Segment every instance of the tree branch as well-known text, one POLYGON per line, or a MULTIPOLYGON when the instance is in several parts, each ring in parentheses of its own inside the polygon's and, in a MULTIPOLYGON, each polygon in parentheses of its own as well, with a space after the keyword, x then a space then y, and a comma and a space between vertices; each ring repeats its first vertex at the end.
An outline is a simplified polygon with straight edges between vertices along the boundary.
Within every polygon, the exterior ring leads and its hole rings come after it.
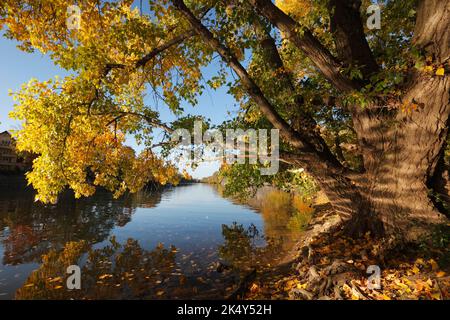
POLYGON ((360 13, 361 0, 330 0, 328 5, 330 13, 331 26, 331 30, 333 34, 339 59, 350 66, 356 66, 361 68, 362 74, 365 80, 369 79, 370 75, 378 71, 379 67, 375 60, 366 38, 360 13))
POLYGON ((314 36, 310 30, 301 26, 294 20, 273 4, 271 0, 248 0, 253 6, 285 35, 285 38, 290 40, 311 60, 329 82, 330 81, 339 91, 347 93, 360 88, 360 85, 344 76, 341 72, 341 65, 336 59, 314 36))
POLYGON ((128 112, 123 111, 125 112, 120 112, 118 113, 124 116, 130 115, 134 116, 139 117, 145 120, 146 122, 154 127, 159 128, 165 131, 166 132, 170 133, 174 132, 174 130, 166 124, 140 113, 128 111, 128 112))
MULTIPOLYGON (((136 62, 134 68, 144 67, 147 63, 159 54, 168 49, 174 46, 179 44, 195 35, 195 30, 188 30, 187 32, 177 36, 170 40, 155 48, 136 62)), ((121 64, 113 63, 109 63, 105 65, 105 69, 103 73, 103 77, 107 76, 111 70, 116 68, 119 69, 125 69, 127 65, 121 64)))
POLYGON ((413 44, 420 48, 424 49, 431 55, 433 55, 437 63, 444 63, 450 60, 450 1, 446 0, 420 0, 417 10, 417 15, 414 33, 413 44))
POLYGON ((219 53, 222 58, 234 71, 239 77, 247 92, 258 105, 267 118, 272 124, 276 128, 280 130, 282 136, 284 137, 294 146, 301 149, 309 149, 302 140, 298 133, 290 127, 288 123, 276 112, 274 108, 264 95, 261 90, 249 75, 246 70, 239 61, 233 54, 230 49, 221 44, 214 36, 192 13, 182 0, 172 0, 175 7, 180 10, 180 11, 190 23, 198 35, 202 37, 206 43, 219 53))
POLYGON ((157 55, 173 46, 177 45, 181 43, 191 37, 195 34, 195 30, 190 30, 185 33, 178 36, 168 41, 152 50, 152 51, 140 59, 136 64, 136 68, 143 67, 146 63, 152 59, 157 55))
POLYGON ((294 103, 291 103, 291 107, 297 114, 295 121, 297 125, 296 129, 302 137, 303 141, 307 142, 316 152, 321 153, 327 158, 338 162, 338 159, 333 155, 328 146, 320 134, 319 126, 313 117, 301 107, 304 103, 304 100, 302 96, 298 94, 293 82, 292 77, 287 72, 277 72, 280 70, 285 70, 285 66, 277 48, 275 40, 259 21, 257 19, 255 24, 257 33, 260 39, 260 43, 266 63, 273 73, 278 75, 280 79, 279 88, 285 92, 287 97, 288 96, 294 97, 294 103))
MULTIPOLYGON (((159 54, 168 49, 174 46, 179 44, 195 35, 196 34, 194 30, 188 30, 188 31, 175 37, 172 39, 155 48, 136 62, 135 66, 136 70, 137 68, 145 66, 147 62, 151 60, 159 54)), ((122 64, 111 63, 107 64, 104 72, 104 76, 107 76, 110 71, 115 68, 124 69, 126 66, 122 64)), ((209 7, 201 10, 200 16, 202 18, 210 12, 211 8, 209 7)), ((170 28, 169 30, 171 31, 176 28, 170 28)))

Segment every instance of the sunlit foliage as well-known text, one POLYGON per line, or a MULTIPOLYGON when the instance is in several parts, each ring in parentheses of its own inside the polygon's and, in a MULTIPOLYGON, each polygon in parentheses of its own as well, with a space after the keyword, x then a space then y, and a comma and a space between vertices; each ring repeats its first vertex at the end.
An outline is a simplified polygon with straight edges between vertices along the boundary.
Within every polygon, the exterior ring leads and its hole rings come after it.
MULTIPOLYGON (((178 180, 175 167, 152 150, 158 144, 156 128, 170 131, 171 125, 160 123, 158 105, 165 104, 177 117, 183 114, 182 103, 196 104, 198 96, 208 87, 215 89, 226 85, 241 107, 235 121, 243 128, 268 128, 272 127, 240 81, 235 78, 224 63, 216 63, 219 72, 209 79, 204 79, 204 68, 217 60, 214 51, 198 36, 194 34, 188 22, 169 0, 150 0, 144 13, 130 0, 113 2, 86 0, 76 1, 81 13, 80 29, 68 28, 67 2, 62 0, 29 0, 25 1, 5 0, 0 4, 0 25, 7 38, 18 40, 18 48, 29 52, 37 50, 50 56, 54 63, 70 73, 66 78, 43 81, 32 80, 13 95, 17 103, 11 116, 23 122, 23 128, 15 133, 19 150, 38 154, 28 179, 39 192, 37 199, 44 202, 55 202, 59 193, 66 187, 73 189, 77 196, 91 196, 97 186, 106 187, 118 196, 127 190, 136 191, 150 181, 176 184, 178 180), (137 140, 146 150, 138 155, 126 145, 129 138, 137 140)), ((408 67, 413 65, 422 71, 443 75, 445 68, 434 65, 433 57, 411 46, 411 37, 414 26, 416 1, 383 1, 382 28, 378 30, 367 30, 367 40, 381 69, 357 92, 339 94, 304 54, 254 10, 247 1, 185 1, 192 11, 222 44, 227 46, 237 59, 247 66, 248 72, 277 112, 295 129, 301 125, 301 115, 308 113, 316 120, 332 152, 351 168, 357 168, 362 164, 355 148, 356 136, 348 128, 351 124, 351 115, 333 105, 316 104, 317 97, 340 96, 342 103, 357 103, 363 107, 375 97, 387 100, 393 107, 410 106, 411 102, 400 99, 408 67), (273 37, 283 65, 275 69, 268 63, 262 40, 267 33, 273 37), (341 151, 341 142, 351 147, 341 151), (286 85, 286 78, 292 83, 292 88, 286 85), (302 104, 297 102, 301 92, 302 104)), ((305 27, 335 56, 337 51, 330 28, 330 15, 332 11, 325 0, 308 1, 278 0, 275 4, 305 27)), ((343 63, 341 72, 351 79, 361 79, 361 69, 356 66, 343 63)), ((254 168, 246 167, 240 176, 247 179, 256 187, 266 181, 254 175, 254 168)), ((365 9, 372 1, 366 0, 361 7, 361 17, 365 15, 365 9)), ((283 148, 289 151, 289 145, 282 144, 283 148)))

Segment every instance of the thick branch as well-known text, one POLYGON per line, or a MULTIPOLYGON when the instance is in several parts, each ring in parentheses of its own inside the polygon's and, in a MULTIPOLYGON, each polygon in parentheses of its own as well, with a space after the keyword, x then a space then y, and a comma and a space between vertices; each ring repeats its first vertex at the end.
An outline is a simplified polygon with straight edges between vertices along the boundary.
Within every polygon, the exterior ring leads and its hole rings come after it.
POLYGON ((378 71, 378 66, 365 36, 364 30, 360 14, 361 0, 330 0, 328 5, 331 16, 331 30, 333 33, 337 52, 339 59, 348 65, 360 67, 365 80, 369 79, 370 75, 378 71))
POLYGON ((210 46, 219 53, 222 58, 234 71, 239 77, 243 85, 253 100, 257 103, 261 110, 274 127, 280 130, 282 136, 294 146, 301 149, 309 149, 302 140, 298 133, 290 127, 288 123, 276 112, 274 108, 264 95, 261 90, 249 75, 246 70, 239 61, 228 48, 221 44, 214 36, 193 14, 187 7, 182 0, 173 0, 174 5, 180 10, 195 30, 204 40, 210 46))
MULTIPOLYGON (((150 52, 137 61, 135 65, 135 68, 143 67, 151 60, 159 54, 168 49, 174 46, 179 44, 195 35, 196 34, 194 30, 189 30, 184 33, 177 36, 170 40, 165 42, 161 45, 155 48, 150 52)), ((105 77, 113 68, 124 68, 127 66, 121 64, 110 63, 112 64, 107 64, 104 73, 105 77)), ((211 9, 210 6, 206 8, 202 9, 200 15, 202 18, 208 14, 211 9)), ((174 31, 172 30, 176 28, 171 28, 170 31, 174 31)))
POLYGON ((304 104, 303 97, 297 93, 297 92, 290 74, 283 72, 276 72, 285 69, 283 61, 280 55, 274 39, 265 29, 260 23, 256 22, 256 29, 260 39, 260 45, 263 51, 263 56, 267 65, 273 73, 278 75, 279 79, 279 88, 285 92, 287 97, 288 96, 294 97, 294 102, 291 107, 296 113, 297 130, 302 137, 302 139, 306 142, 319 153, 321 153, 327 158, 338 162, 338 161, 331 152, 328 146, 320 134, 319 126, 313 117, 306 111, 302 109, 302 105, 304 104))
POLYGON ((119 112, 120 116, 120 117, 129 116, 127 115, 135 116, 141 118, 147 122, 150 125, 154 127, 159 128, 168 133, 172 133, 174 131, 172 128, 165 124, 159 121, 140 113, 128 111, 128 112, 123 111, 125 112, 119 112))
POLYGON ((172 133, 174 130, 166 124, 165 124, 146 115, 137 112, 125 111, 118 111, 120 112, 108 113, 103 113, 95 114, 96 116, 105 115, 112 115, 116 116, 105 125, 108 126, 127 116, 132 116, 140 118, 147 122, 150 125, 156 128, 159 128, 168 133, 172 133))
MULTIPOLYGON (((159 54, 167 50, 176 45, 177 45, 190 38, 195 34, 195 30, 190 30, 185 33, 177 36, 170 40, 155 48, 136 62, 135 67, 136 69, 140 67, 144 67, 148 62, 154 58, 159 54)), ((126 66, 122 64, 110 63, 106 65, 104 72, 104 76, 108 75, 111 70, 116 68, 120 69, 124 69, 126 66)))
POLYGON ((194 30, 191 30, 174 38, 157 47, 154 49, 149 53, 143 57, 136 63, 136 67, 138 68, 143 66, 157 55, 173 46, 177 45, 181 43, 191 37, 195 34, 194 30))
POLYGON ((340 91, 345 92, 350 92, 359 89, 360 85, 344 76, 341 72, 341 65, 335 58, 313 35, 310 30, 301 26, 294 20, 273 4, 271 0, 247 0, 256 8, 275 26, 284 33, 286 39, 290 40, 311 60, 324 76, 329 81, 340 91))
POLYGON ((418 7, 417 12, 416 24, 414 33, 413 44, 424 49, 435 58, 438 63, 444 63, 450 60, 450 1, 446 0, 421 0, 418 7))

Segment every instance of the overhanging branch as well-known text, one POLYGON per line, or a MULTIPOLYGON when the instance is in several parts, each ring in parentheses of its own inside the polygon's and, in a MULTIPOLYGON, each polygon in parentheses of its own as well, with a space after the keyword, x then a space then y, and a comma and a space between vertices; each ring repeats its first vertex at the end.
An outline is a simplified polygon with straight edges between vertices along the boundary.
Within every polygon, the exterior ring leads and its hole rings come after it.
POLYGON ((194 15, 182 0, 172 0, 174 5, 185 17, 190 23, 198 35, 200 35, 207 44, 212 47, 233 70, 239 77, 243 86, 251 97, 257 103, 261 110, 274 127, 280 130, 282 136, 283 136, 294 146, 301 149, 309 149, 302 140, 297 132, 291 128, 287 122, 279 115, 258 86, 250 76, 247 71, 231 51, 231 50, 222 44, 214 36, 194 15))
POLYGON ((341 72, 341 65, 331 53, 314 36, 310 30, 300 25, 294 20, 273 4, 271 0, 248 0, 255 8, 284 34, 286 39, 291 41, 311 60, 324 76, 329 81, 340 91, 346 93, 359 89, 360 85, 344 76, 341 72))
POLYGON ((366 38, 363 25, 360 14, 361 0, 329 0, 328 7, 330 13, 331 31, 332 31, 337 52, 339 59, 347 65, 359 67, 365 81, 368 81, 371 75, 378 71, 379 67, 374 57, 366 38))
MULTIPOLYGON (((147 63, 154 58, 159 54, 169 49, 174 46, 179 44, 195 35, 195 30, 190 30, 185 33, 179 35, 155 48, 136 62, 134 68, 144 67, 147 63)), ((112 69, 125 69, 127 66, 123 64, 111 63, 106 64, 103 76, 107 76, 112 69)))

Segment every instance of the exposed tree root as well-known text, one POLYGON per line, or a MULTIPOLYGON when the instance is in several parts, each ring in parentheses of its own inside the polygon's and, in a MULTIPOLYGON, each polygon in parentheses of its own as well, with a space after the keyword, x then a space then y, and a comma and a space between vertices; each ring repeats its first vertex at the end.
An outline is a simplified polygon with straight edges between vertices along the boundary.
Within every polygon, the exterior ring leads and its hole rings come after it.
POLYGON ((425 250, 419 246, 412 249, 397 245, 395 238, 384 239, 374 238, 368 233, 362 237, 355 239, 349 238, 344 234, 342 224, 328 211, 313 219, 311 226, 300 243, 298 249, 298 256, 290 262, 291 268, 282 267, 278 270, 267 271, 255 280, 258 289, 247 293, 246 298, 273 299, 300 299, 304 300, 325 299, 354 299, 361 300, 384 299, 450 299, 450 281, 447 275, 450 270, 449 256, 450 250, 444 247, 436 248, 429 247, 425 250), (369 282, 371 274, 367 273, 369 266, 379 266, 381 288, 371 287, 369 282))

